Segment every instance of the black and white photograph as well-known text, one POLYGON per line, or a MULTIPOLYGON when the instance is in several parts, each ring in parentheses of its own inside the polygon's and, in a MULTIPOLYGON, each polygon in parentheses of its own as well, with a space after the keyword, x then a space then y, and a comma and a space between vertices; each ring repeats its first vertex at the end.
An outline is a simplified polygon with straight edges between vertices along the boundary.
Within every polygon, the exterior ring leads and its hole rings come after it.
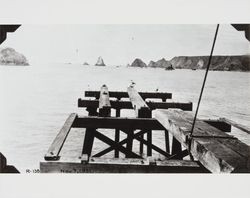
POLYGON ((1 32, 5 32, 1 46, 1 88, 3 95, 1 99, 1 146, 2 158, 6 158, 8 163, 1 162, 2 172, 14 171, 13 166, 21 173, 195 173, 226 173, 249 172, 250 118, 249 93, 245 91, 249 89, 250 56, 249 52, 250 28, 248 24, 195 25, 165 24, 163 25, 1 25, 1 32))
MULTIPOLYGON (((68 181, 83 180, 90 185, 96 177, 104 181, 102 186, 99 181, 97 186, 107 190, 107 185, 119 177, 129 180, 139 179, 150 182, 145 185, 159 188, 169 178, 187 181, 189 176, 197 178, 225 175, 230 178, 235 176, 249 176, 250 170, 250 20, 221 20, 214 18, 212 22, 174 21, 163 22, 158 20, 154 22, 146 21, 129 23, 117 20, 113 23, 106 21, 99 23, 93 20, 94 16, 107 18, 100 9, 105 7, 92 3, 97 6, 91 21, 85 18, 82 22, 78 16, 71 22, 66 21, 55 23, 49 21, 49 17, 57 14, 44 14, 45 22, 22 22, 22 20, 9 20, 0 23, 0 184, 4 183, 4 177, 11 181, 10 177, 25 177, 32 183, 33 176, 53 181, 60 181, 60 177, 70 177, 68 181)), ((45 191, 45 194, 32 193, 32 197, 58 197, 45 191)), ((109 13, 114 19, 118 12, 109 7, 109 13)), ((4 198, 15 198, 14 194, 3 193, 4 198)), ((134 10, 125 14, 130 18, 134 14, 134 10)), ((207 197, 201 194, 197 193, 197 197, 207 197)), ((244 187, 248 181, 242 180, 244 187)), ((85 197, 93 197, 89 194, 85 197)))

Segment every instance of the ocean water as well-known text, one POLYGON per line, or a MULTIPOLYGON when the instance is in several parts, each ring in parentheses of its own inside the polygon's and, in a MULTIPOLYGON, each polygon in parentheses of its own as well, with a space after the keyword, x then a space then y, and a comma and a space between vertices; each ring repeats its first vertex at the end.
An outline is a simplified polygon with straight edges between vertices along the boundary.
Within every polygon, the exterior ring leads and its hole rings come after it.
MULTIPOLYGON (((86 66, 74 64, 70 65, 62 64, 51 64, 49 65, 33 65, 29 67, 8 66, 0 66, 0 151, 6 155, 8 159, 8 163, 16 166, 21 172, 25 173, 27 169, 35 169, 39 168, 39 163, 42 159, 52 141, 57 134, 70 113, 75 112, 81 115, 87 115, 86 110, 77 108, 77 99, 84 96, 84 90, 99 90, 102 85, 106 84, 110 90, 125 91, 133 80, 136 84, 137 91, 154 91, 157 89, 161 92, 169 92, 173 93, 173 101, 192 101, 195 110, 205 71, 180 70, 168 71, 161 69, 150 69, 119 67, 112 66, 102 67, 86 66)), ((250 73, 236 72, 229 72, 211 71, 209 73, 199 113, 199 117, 226 117, 240 123, 250 127, 250 73)), ((69 136, 69 140, 65 144, 66 150, 62 150, 62 153, 69 154, 78 155, 81 148, 84 135, 84 130, 72 130, 69 136)), ((246 143, 250 145, 250 135, 234 130, 233 134, 246 143)), ((154 136, 156 143, 162 144, 162 136, 154 136)), ((133 116, 133 112, 129 111, 124 111, 121 116, 133 116)), ((95 151, 104 146, 99 141, 95 142, 98 145, 95 151)))

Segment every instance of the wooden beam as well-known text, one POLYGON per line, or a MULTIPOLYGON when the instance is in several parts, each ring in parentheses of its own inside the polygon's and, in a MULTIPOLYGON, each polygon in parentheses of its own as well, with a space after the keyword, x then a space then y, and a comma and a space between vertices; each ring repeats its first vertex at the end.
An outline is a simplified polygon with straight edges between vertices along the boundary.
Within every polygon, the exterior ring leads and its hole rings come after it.
MULTIPOLYGON (((172 93, 160 92, 139 92, 139 93, 143 99, 152 98, 159 98, 164 100, 173 98, 172 97, 172 93)), ((111 91, 109 93, 109 97, 112 97, 120 99, 123 98, 127 98, 129 97, 127 92, 111 91)), ((85 91, 85 97, 92 97, 99 98, 100 94, 98 91, 85 91)))
POLYGON ((40 167, 41 173, 206 173, 207 170, 200 166, 198 162, 193 161, 177 160, 165 160, 161 161, 156 159, 154 165, 150 164, 148 159, 141 159, 127 158, 123 159, 119 158, 108 159, 91 157, 88 163, 84 164, 73 162, 67 161, 69 160, 64 161, 61 158, 59 161, 55 161, 51 162, 51 161, 40 162, 40 167))
MULTIPOLYGON (((152 110, 158 109, 162 109, 177 108, 187 111, 192 111, 192 103, 190 102, 153 102, 151 101, 147 102, 145 101, 147 106, 152 110)), ((130 101, 124 101, 110 100, 110 102, 111 108, 118 109, 133 109, 133 107, 130 101)), ((92 107, 97 108, 99 104, 99 100, 80 99, 79 97, 78 102, 78 107, 92 107)))
MULTIPOLYGON (((152 116, 152 112, 144 100, 134 88, 133 86, 129 86, 127 90, 128 92, 129 97, 132 104, 132 106, 135 111, 136 117, 141 118, 151 118, 152 116)), ((147 155, 150 156, 152 155, 152 150, 151 146, 152 142, 152 133, 151 131, 147 129, 147 139, 148 143, 147 150, 147 155)), ((140 152, 142 156, 143 152, 143 144, 140 140, 140 152)), ((141 140, 144 140, 142 135, 141 140)))
MULTIPOLYGON (((250 172, 250 147, 231 136, 204 122, 198 119, 197 119, 192 139, 191 140, 191 150, 192 155, 202 163, 204 167, 205 167, 212 172, 216 173, 241 172, 250 172)), ((192 125, 193 116, 192 115, 180 110, 175 110, 157 110, 155 116, 158 121, 186 148, 188 149, 188 138, 192 125)))
POLYGON ((46 159, 44 160, 57 160, 60 158, 59 154, 69 133, 72 126, 73 126, 74 122, 77 117, 77 114, 73 113, 67 118, 67 119, 64 124, 60 131, 57 135, 53 142, 49 148, 44 158, 46 159))
POLYGON ((133 152, 129 149, 127 149, 114 141, 101 133, 97 131, 95 133, 95 137, 107 144, 111 146, 113 146, 118 150, 123 153, 127 156, 130 156, 132 158, 140 158, 142 157, 133 152))
POLYGON ((120 118, 112 117, 95 117, 93 116, 89 117, 85 116, 87 117, 78 117, 76 118, 74 123, 73 123, 72 127, 77 128, 95 128, 116 129, 135 129, 133 130, 140 129, 161 130, 162 130, 166 129, 155 119, 151 118, 128 118, 124 117, 120 118))
POLYGON ((109 96, 108 87, 105 85, 104 84, 101 88, 100 92, 99 103, 99 116, 104 117, 110 117, 111 113, 111 105, 109 100, 109 96))
MULTIPOLYGON (((116 150, 114 146, 114 145, 111 146, 98 153, 92 156, 95 157, 100 157, 106 154, 115 149, 116 151, 117 149, 116 150)), ((131 138, 130 136, 130 138, 136 139, 135 138, 140 136, 141 135, 145 133, 145 131, 139 131, 141 132, 133 133, 131 138)), ((120 142, 116 142, 119 144, 122 146, 122 145, 127 144, 127 143, 129 139, 127 138, 124 139, 120 142)))

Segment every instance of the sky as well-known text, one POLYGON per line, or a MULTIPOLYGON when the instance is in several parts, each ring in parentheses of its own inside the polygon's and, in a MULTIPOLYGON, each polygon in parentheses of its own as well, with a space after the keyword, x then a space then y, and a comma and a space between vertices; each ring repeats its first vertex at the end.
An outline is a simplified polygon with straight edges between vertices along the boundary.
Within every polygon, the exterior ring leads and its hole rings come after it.
MULTIPOLYGON (((162 58, 170 59, 176 56, 195 55, 209 55, 215 33, 216 25, 163 25, 87 25, 22 25, 16 32, 8 34, 7 39, 0 47, 11 47, 15 49, 26 56, 28 60, 31 64, 44 63, 82 63, 87 62, 94 65, 100 55, 104 60, 105 64, 110 65, 126 65, 130 63, 136 58, 140 58, 147 63, 151 60, 157 61, 162 58)), ((229 24, 225 24, 220 26, 214 54, 219 55, 236 55, 249 54, 250 50, 249 42, 245 38, 244 33, 237 31, 229 24)))

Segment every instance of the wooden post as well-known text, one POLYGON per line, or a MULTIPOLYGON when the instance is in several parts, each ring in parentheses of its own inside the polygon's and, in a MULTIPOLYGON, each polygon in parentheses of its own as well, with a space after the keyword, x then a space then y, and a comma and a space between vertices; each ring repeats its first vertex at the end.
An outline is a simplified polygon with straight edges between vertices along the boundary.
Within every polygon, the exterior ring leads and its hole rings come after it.
POLYGON ((170 153, 169 142, 169 134, 167 130, 164 130, 165 138, 165 142, 166 152, 169 153, 170 153))
MULTIPOLYGON (((89 158, 91 156, 91 152, 93 147, 94 140, 96 129, 91 127, 90 128, 86 128, 85 133, 85 135, 83 145, 82 154, 87 154, 89 158)), ((86 110, 89 111, 89 116, 91 116, 95 111, 96 113, 96 109, 92 108, 90 108, 86 110)))
MULTIPOLYGON (((128 140, 127 144, 127 148, 128 150, 133 151, 133 139, 134 131, 133 130, 129 130, 127 136, 128 140)), ((127 153, 126 158, 131 158, 130 154, 128 154, 127 153)))
MULTIPOLYGON (((115 131, 115 142, 117 142, 117 144, 120 140, 120 133, 119 129, 116 128, 115 131)), ((116 110, 116 117, 120 117, 120 110, 118 107, 116 110)), ((119 158, 119 152, 116 148, 115 151, 115 158, 119 158)))
POLYGON ((110 104, 108 88, 106 85, 103 85, 101 88, 99 100, 99 116, 104 117, 110 117, 111 113, 111 104, 110 104))
MULTIPOLYGON (((133 109, 135 110, 136 116, 136 117, 141 118, 150 118, 152 117, 152 113, 150 108, 148 107, 146 103, 139 94, 134 88, 134 87, 131 86, 127 89, 129 97, 132 104, 133 109)), ((151 130, 148 130, 147 133, 147 140, 149 144, 148 143, 147 150, 147 154, 148 156, 152 156, 152 149, 150 145, 152 144, 152 134, 151 130)), ((140 142, 140 154, 143 155, 143 144, 144 143, 140 142)), ((143 136, 142 137, 143 139, 143 136)))
POLYGON ((173 159, 182 159, 182 156, 180 155, 176 155, 179 154, 182 152, 182 147, 178 140, 176 140, 176 139, 173 135, 172 144, 172 150, 171 154, 174 155, 175 155, 179 156, 173 159))
POLYGON ((92 150, 93 146, 94 140, 96 129, 92 128, 87 128, 85 132, 85 134, 83 146, 82 154, 87 154, 90 158, 92 150))

